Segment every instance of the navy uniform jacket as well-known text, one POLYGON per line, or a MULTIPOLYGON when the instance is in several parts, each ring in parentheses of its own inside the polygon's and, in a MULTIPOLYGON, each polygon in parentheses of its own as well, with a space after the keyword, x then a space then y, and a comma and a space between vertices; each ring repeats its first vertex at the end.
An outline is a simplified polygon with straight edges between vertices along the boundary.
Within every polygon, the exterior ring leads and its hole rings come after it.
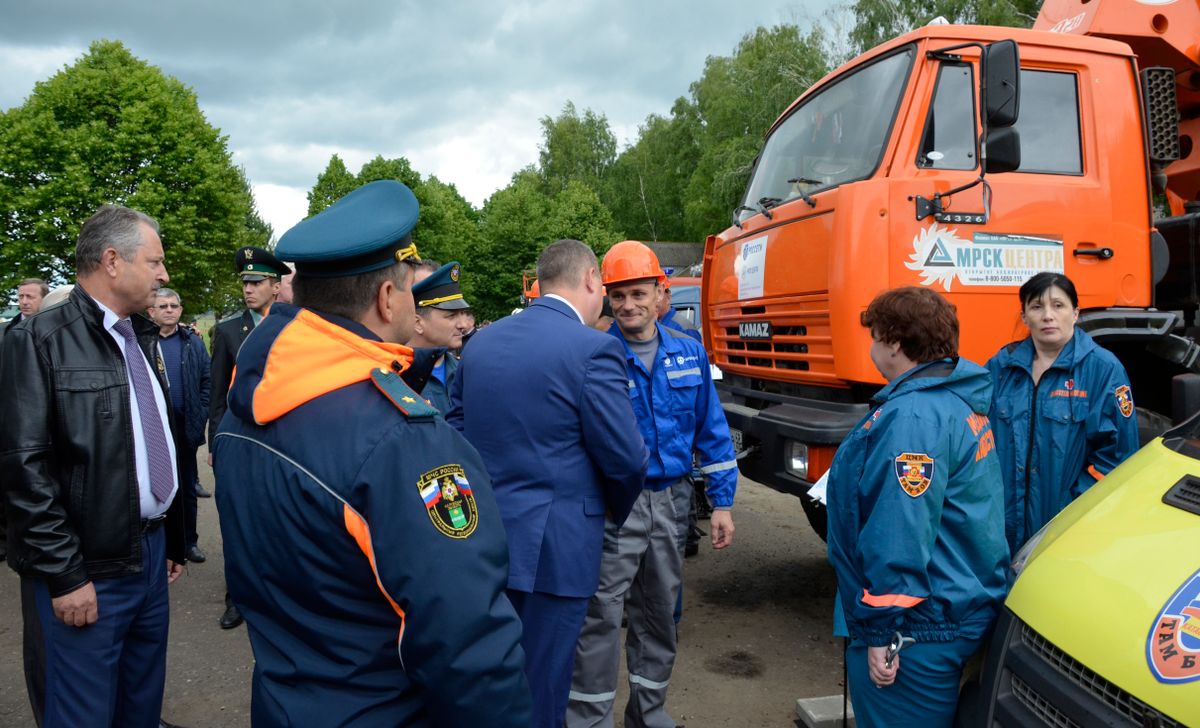
POLYGON ((1028 339, 1005 346, 987 363, 995 384, 991 411, 1006 489, 1006 533, 1013 552, 1065 507, 1138 449, 1138 430, 1129 379, 1119 360, 1076 326, 1074 335, 1035 387, 1032 377, 1033 343, 1028 339))
POLYGON ((873 646, 887 645, 896 630, 921 642, 981 639, 991 627, 1007 588, 1008 551, 1004 538, 1003 490, 992 430, 985 414, 992 395, 988 372, 964 358, 923 364, 893 381, 876 395, 874 408, 841 443, 831 467, 828 490, 828 553, 838 579, 839 602, 851 637, 873 646))
POLYGON ((215 438, 219 509, 229 593, 246 620, 255 657, 252 722, 268 726, 529 726, 531 701, 524 670, 520 623, 504 592, 507 567, 504 533, 486 470, 474 449, 394 373, 392 363, 409 364, 409 347, 383 343, 357 323, 277 303, 242 349, 228 411, 215 438))
POLYGON ((234 364, 241 345, 256 326, 250 311, 246 309, 217 323, 213 330, 211 368, 211 394, 209 402, 209 425, 208 432, 210 445, 227 407, 227 396, 234 371, 234 364))
POLYGON ((617 523, 623 523, 641 491, 648 455, 631 408, 622 346, 613 337, 584 325, 565 302, 543 296, 527 309, 481 329, 465 352, 452 388, 452 409, 446 419, 461 430, 479 451, 492 477, 508 537, 510 557, 509 588, 525 592, 541 592, 568 597, 591 597, 597 589, 606 509, 617 523))

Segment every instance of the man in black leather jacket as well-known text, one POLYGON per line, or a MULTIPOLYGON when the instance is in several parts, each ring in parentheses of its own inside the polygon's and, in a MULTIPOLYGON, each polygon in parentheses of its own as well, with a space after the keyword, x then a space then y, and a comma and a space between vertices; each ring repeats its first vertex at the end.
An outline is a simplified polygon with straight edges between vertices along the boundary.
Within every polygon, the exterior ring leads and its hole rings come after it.
POLYGON ((155 220, 125 207, 104 206, 83 225, 77 247, 78 283, 67 300, 7 332, 0 354, 0 471, 5 473, 9 524, 9 565, 21 575, 26 648, 26 677, 36 718, 47 725, 88 725, 157 726, 163 696, 168 616, 167 584, 179 576, 185 559, 181 500, 174 498, 178 485, 157 327, 138 314, 153 302, 156 289, 168 280, 155 220))

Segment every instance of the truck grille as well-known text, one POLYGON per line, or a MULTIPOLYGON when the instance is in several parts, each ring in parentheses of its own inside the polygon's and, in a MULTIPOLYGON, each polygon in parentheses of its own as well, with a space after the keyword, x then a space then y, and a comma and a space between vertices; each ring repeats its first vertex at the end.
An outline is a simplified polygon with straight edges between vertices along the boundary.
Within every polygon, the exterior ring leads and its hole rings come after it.
MULTIPOLYGON (((1021 624, 1020 641, 1041 659, 1056 671, 1119 714, 1137 725, 1157 726, 1163 728, 1185 728, 1181 724, 1147 705, 1086 667, 1047 640, 1026 624, 1021 624)), ((1012 678, 1013 691, 1019 700, 1051 726, 1075 726, 1073 722, 1048 703, 1022 680, 1014 674, 1012 678), (1044 704, 1044 708, 1033 707, 1044 704)))
POLYGON ((829 300, 827 292, 753 301, 740 301, 716 306, 713 313, 716 333, 713 349, 716 363, 729 371, 753 376, 763 374, 765 370, 794 373, 804 381, 835 382, 829 315, 829 300), (742 340, 739 335, 739 322, 767 321, 773 326, 771 340, 742 340))

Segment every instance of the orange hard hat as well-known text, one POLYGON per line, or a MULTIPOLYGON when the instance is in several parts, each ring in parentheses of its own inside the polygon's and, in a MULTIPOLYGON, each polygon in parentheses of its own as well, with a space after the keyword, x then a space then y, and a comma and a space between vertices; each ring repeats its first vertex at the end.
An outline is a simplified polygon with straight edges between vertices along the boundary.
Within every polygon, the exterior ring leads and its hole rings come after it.
POLYGON ((602 282, 607 286, 618 283, 654 278, 665 281, 666 277, 654 252, 640 241, 627 240, 615 244, 604 257, 601 268, 602 282))

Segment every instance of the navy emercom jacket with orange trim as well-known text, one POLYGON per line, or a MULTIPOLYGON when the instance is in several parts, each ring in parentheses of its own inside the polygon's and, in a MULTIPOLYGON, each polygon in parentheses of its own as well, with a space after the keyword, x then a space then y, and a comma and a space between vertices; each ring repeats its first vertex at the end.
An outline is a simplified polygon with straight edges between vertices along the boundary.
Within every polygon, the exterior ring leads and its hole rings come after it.
POLYGON ((837 576, 840 602, 851 637, 872 646, 886 645, 896 630, 921 642, 983 638, 1005 596, 1008 549, 1004 536, 1004 501, 1002 480, 987 412, 991 393, 990 377, 983 368, 965 359, 947 359, 921 365, 893 381, 875 396, 873 409, 842 442, 833 461, 828 484, 828 554, 837 576))
POLYGON ((1032 374, 1035 349, 1030 338, 1004 346, 987 364, 995 385, 991 411, 1006 490, 1007 532, 1010 547, 1014 552, 1064 508, 1138 449, 1137 420, 1129 377, 1117 357, 1094 342, 1089 335, 1077 326, 1071 339, 1035 385, 1032 374))
POLYGON ((277 303, 241 347, 227 411, 214 442, 217 490, 229 593, 246 620, 255 657, 252 721, 257 725, 529 726, 532 703, 523 669, 520 622, 505 595, 507 556, 504 533, 487 474, 476 451, 396 374, 411 363, 411 348, 382 342, 358 323, 277 303))

